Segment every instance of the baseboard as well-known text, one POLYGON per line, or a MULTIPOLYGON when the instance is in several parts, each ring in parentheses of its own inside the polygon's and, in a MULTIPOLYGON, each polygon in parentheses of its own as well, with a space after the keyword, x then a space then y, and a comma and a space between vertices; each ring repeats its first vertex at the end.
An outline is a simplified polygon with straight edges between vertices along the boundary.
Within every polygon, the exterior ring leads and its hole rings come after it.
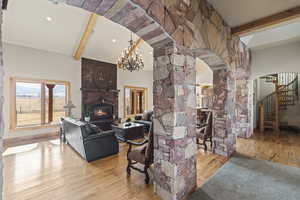
POLYGON ((3 142, 4 148, 12 147, 21 145, 30 144, 37 142, 53 139, 57 139, 59 137, 59 133, 57 132, 53 132, 51 133, 43 134, 33 135, 25 136, 21 137, 9 138, 4 139, 3 142))

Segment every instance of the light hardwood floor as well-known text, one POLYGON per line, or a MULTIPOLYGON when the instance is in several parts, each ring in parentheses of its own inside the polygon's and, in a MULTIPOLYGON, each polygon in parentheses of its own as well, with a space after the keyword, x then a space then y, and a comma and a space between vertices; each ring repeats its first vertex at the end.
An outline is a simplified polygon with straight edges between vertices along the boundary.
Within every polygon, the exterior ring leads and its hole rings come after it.
MULTIPOLYGON (((121 146, 121 152, 117 155, 113 156, 90 163, 83 160, 68 146, 60 143, 58 139, 49 141, 9 148, 4 153, 4 199, 9 200, 114 200, 160 200, 154 194, 152 185, 145 185, 143 175, 133 171, 131 178, 127 178, 125 170, 127 162, 126 159, 126 146, 121 146)), ((286 133, 279 133, 256 133, 254 137, 250 139, 238 139, 237 152, 249 156, 260 159, 269 160, 280 163, 300 167, 300 134, 286 133)), ((198 157, 198 186, 200 186, 222 166, 228 160, 224 157, 207 153, 200 149, 198 157)))

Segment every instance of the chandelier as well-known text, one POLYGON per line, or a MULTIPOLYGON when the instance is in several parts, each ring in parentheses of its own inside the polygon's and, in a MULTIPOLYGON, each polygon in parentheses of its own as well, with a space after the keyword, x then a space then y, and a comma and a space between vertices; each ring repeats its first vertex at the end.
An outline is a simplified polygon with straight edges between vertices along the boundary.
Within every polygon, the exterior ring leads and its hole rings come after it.
POLYGON ((133 71, 138 71, 143 69, 144 68, 144 64, 142 56, 136 51, 137 46, 136 42, 133 42, 132 37, 132 32, 131 34, 131 38, 129 42, 130 45, 122 51, 122 55, 118 60, 117 64, 118 68, 132 72, 133 71))

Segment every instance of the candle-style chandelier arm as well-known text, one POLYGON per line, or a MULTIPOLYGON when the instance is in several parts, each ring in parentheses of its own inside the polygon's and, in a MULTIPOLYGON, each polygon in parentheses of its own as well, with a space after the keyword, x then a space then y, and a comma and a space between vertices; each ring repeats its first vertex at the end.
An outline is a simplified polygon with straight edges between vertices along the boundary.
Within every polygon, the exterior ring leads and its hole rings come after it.
POLYGON ((121 57, 118 59, 117 66, 119 68, 130 71, 130 72, 138 70, 142 70, 144 67, 144 65, 142 57, 137 51, 138 47, 142 44, 143 40, 144 39, 139 38, 136 42, 133 42, 132 37, 132 32, 131 34, 131 38, 129 42, 129 47, 125 49, 122 53, 121 57))

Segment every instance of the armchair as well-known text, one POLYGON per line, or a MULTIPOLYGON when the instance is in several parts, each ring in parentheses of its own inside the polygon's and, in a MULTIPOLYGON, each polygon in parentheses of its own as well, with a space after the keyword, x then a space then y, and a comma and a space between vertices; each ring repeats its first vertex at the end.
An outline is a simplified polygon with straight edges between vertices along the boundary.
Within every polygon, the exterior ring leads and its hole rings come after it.
POLYGON ((151 165, 153 164, 154 156, 153 135, 153 122, 150 127, 149 136, 148 134, 148 139, 147 139, 140 143, 128 140, 127 143, 129 147, 127 154, 128 165, 127 168, 127 174, 129 177, 131 173, 131 169, 133 169, 140 172, 141 173, 145 173, 145 183, 148 184, 150 179, 149 178, 148 170, 151 165), (138 163, 144 165, 144 169, 143 170, 136 167, 133 165, 138 164, 138 163), (133 149, 133 146, 137 146, 138 147, 133 149))
POLYGON ((145 133, 149 133, 151 124, 152 124, 152 120, 153 112, 151 109, 150 111, 146 111, 141 115, 136 115, 134 120, 134 124, 135 123, 143 124, 144 125, 144 129, 145 133))
POLYGON ((197 137, 197 144, 204 145, 204 148, 206 152, 207 148, 206 142, 209 140, 211 144, 211 149, 213 144, 212 139, 212 113, 210 110, 207 115, 206 122, 203 126, 199 125, 197 125, 197 129, 196 133, 197 137), (202 143, 200 143, 200 140, 202 140, 202 143))

